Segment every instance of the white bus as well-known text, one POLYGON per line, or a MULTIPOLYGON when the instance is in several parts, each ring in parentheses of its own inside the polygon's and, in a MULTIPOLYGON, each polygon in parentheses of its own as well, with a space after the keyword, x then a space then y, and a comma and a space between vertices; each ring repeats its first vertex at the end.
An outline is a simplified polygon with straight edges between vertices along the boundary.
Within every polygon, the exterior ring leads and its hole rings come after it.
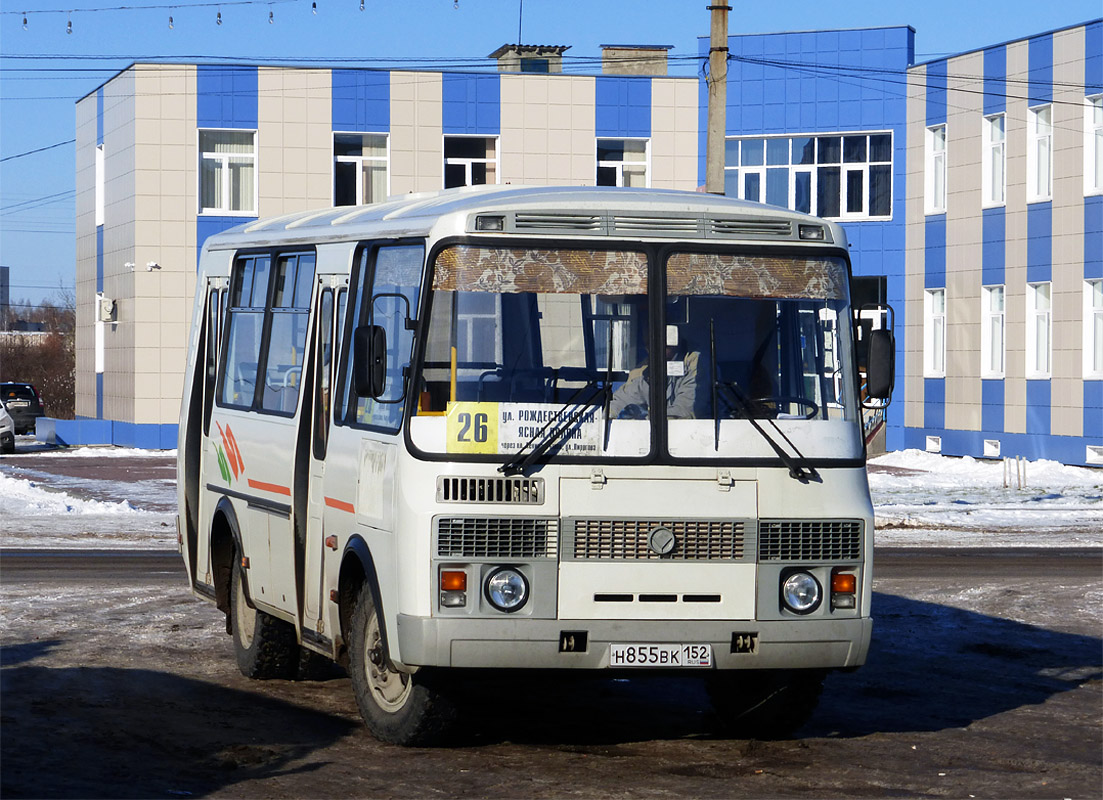
MULTIPOLYGON (((225 612, 241 672, 253 678, 294 677, 303 658, 326 657, 347 667, 364 720, 375 737, 404 745, 439 741, 456 720, 455 683, 473 670, 535 670, 634 676, 676 673, 703 677, 721 720, 741 735, 781 735, 803 722, 814 709, 827 671, 861 666, 869 644, 873 515, 867 482, 847 243, 841 227, 821 219, 705 194, 650 190, 495 186, 462 189, 251 222, 209 239, 202 250, 179 431, 179 539, 191 588, 225 612)), ((893 375, 891 330, 881 330, 871 340, 866 395, 887 403, 893 375)))

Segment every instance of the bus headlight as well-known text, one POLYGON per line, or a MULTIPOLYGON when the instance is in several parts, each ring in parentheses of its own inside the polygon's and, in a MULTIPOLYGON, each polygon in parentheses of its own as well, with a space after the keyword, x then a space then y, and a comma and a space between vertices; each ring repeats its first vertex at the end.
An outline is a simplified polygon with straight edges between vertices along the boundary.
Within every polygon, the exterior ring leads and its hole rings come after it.
POLYGON ((509 567, 501 567, 492 571, 487 577, 484 585, 486 598, 491 605, 502 612, 513 612, 522 608, 528 599, 529 589, 527 580, 519 570, 509 567))
POLYGON ((815 577, 808 572, 798 571, 791 573, 784 577, 781 586, 781 599, 784 606, 794 613, 802 615, 810 614, 818 608, 822 599, 822 587, 815 577))

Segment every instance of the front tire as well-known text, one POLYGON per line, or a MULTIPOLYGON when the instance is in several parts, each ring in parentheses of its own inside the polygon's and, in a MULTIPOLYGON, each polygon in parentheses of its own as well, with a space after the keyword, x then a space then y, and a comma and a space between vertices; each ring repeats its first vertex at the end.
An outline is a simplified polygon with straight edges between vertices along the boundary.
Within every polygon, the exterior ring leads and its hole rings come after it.
POLYGON ((706 688, 723 732, 740 738, 773 739, 788 738, 809 719, 817 707, 826 672, 819 670, 793 670, 749 671, 722 671, 706 678, 706 688))
POLYGON ((448 733, 456 719, 456 707, 440 690, 438 682, 424 669, 412 674, 396 670, 390 660, 381 619, 371 588, 365 585, 360 591, 351 615, 349 636, 350 652, 349 674, 361 715, 372 734, 381 741, 408 746, 425 746, 441 741, 448 733))
POLYGON ((244 676, 255 679, 291 679, 295 677, 299 666, 299 649, 294 628, 289 624, 253 607, 248 598, 239 555, 235 555, 232 573, 231 626, 235 653, 239 669, 244 676))

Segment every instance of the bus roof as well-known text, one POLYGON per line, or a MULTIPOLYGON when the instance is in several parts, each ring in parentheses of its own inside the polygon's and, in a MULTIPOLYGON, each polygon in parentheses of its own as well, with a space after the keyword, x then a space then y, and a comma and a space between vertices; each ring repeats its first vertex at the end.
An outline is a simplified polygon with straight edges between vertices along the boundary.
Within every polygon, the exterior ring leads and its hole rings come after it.
POLYGON ((341 241, 364 238, 436 235, 460 235, 487 232, 474 227, 477 216, 503 216, 501 233, 592 238, 601 236, 640 239, 791 241, 812 244, 831 243, 846 248, 846 240, 841 228, 829 221, 780 208, 706 193, 671 190, 599 187, 491 185, 460 188, 392 197, 372 205, 332 207, 246 222, 207 239, 206 249, 223 249, 279 243, 341 241), (799 225, 824 228, 824 238, 811 241, 800 235, 799 225))

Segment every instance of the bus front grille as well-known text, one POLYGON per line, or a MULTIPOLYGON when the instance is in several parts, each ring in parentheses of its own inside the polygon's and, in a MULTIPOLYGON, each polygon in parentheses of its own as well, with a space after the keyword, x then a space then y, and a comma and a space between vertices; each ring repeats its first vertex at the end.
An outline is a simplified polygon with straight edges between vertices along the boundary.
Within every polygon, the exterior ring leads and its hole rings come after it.
POLYGON ((476 517, 438 517, 435 521, 438 557, 455 558, 506 558, 510 559, 555 558, 558 552, 558 520, 528 517, 506 518, 476 517))
POLYGON ((862 556, 862 522, 855 520, 761 520, 759 524, 758 549, 760 561, 795 561, 858 560, 862 556))
POLYGON ((436 502, 484 503, 503 504, 542 504, 544 500, 544 478, 502 477, 473 477, 441 476, 437 478, 436 502))
POLYGON ((573 533, 573 544, 567 550, 574 559, 645 560, 690 561, 705 560, 753 560, 753 540, 745 536, 747 523, 740 520, 675 520, 577 519, 564 527, 573 533), (664 554, 659 542, 652 542, 652 533, 657 528, 664 528, 673 534, 673 547, 664 554))

